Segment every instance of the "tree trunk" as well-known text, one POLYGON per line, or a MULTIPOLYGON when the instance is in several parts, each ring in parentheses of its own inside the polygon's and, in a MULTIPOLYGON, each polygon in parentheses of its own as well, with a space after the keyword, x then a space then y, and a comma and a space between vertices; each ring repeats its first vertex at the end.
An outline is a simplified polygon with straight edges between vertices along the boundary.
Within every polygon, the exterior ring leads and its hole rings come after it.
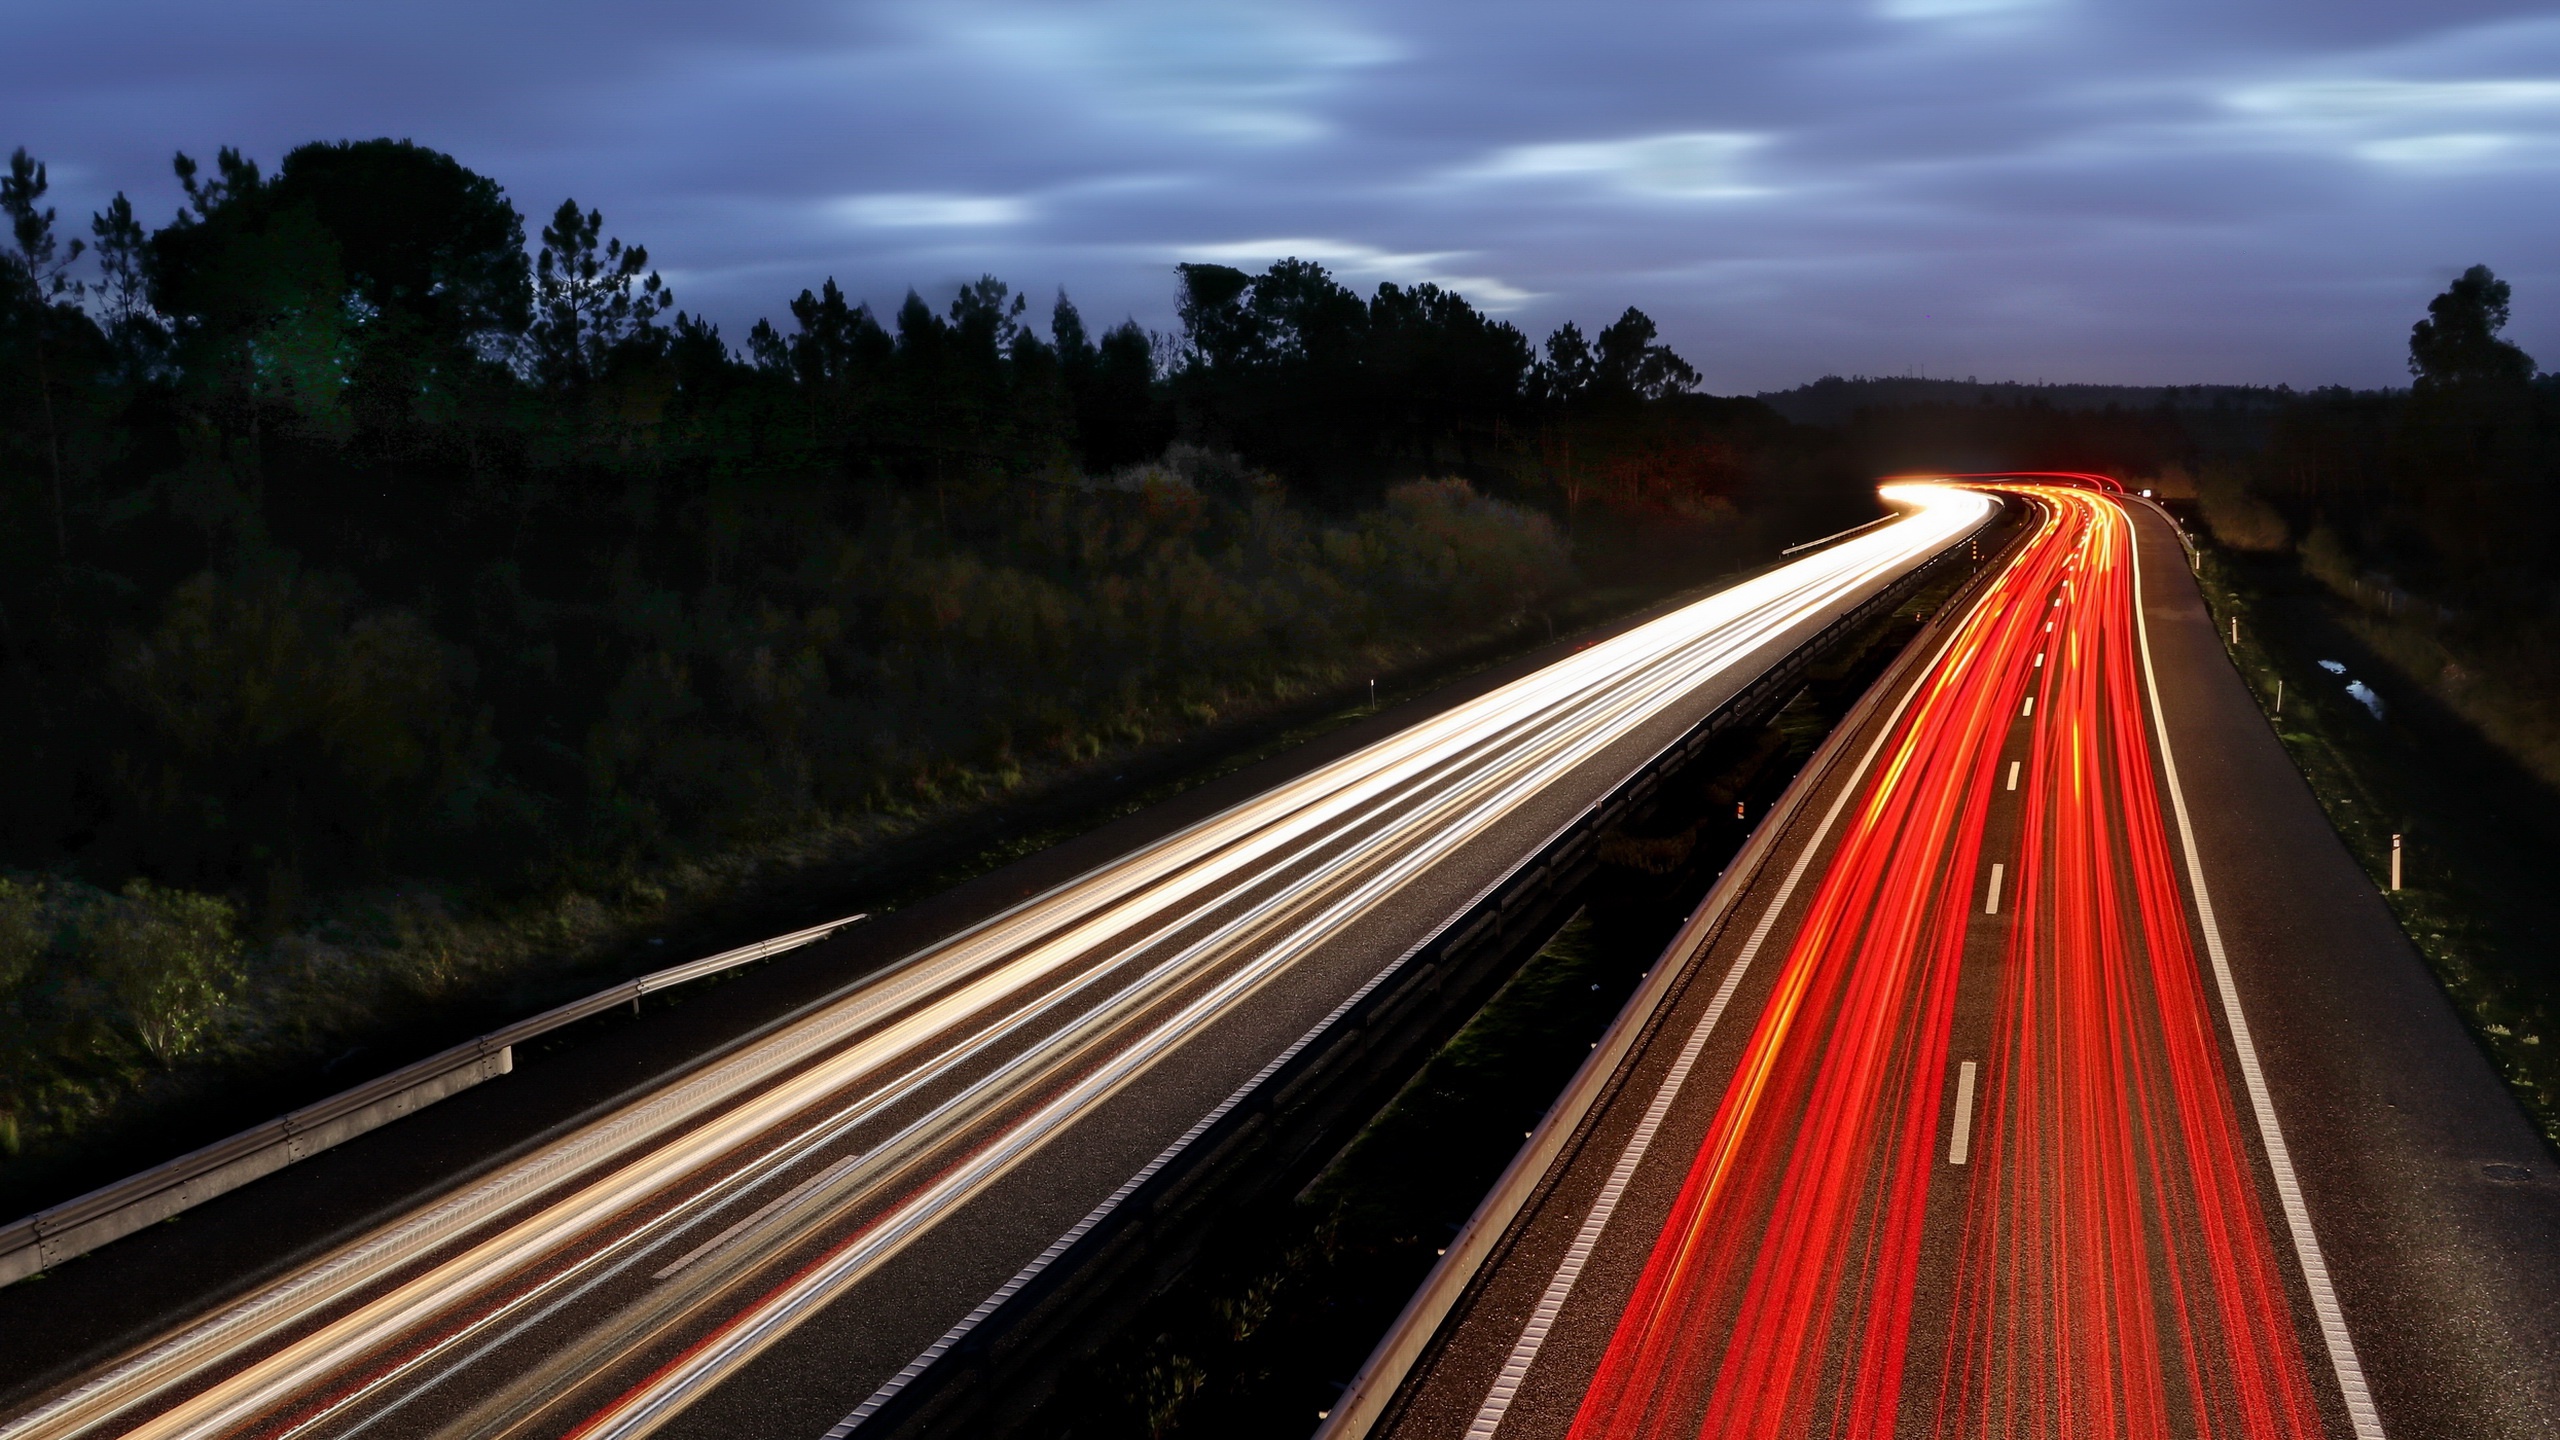
POLYGON ((41 402, 46 426, 48 455, 50 461, 54 526, 56 533, 58 562, 67 563, 67 528, 59 435, 50 393, 49 366, 45 345, 40 329, 35 346, 41 402))

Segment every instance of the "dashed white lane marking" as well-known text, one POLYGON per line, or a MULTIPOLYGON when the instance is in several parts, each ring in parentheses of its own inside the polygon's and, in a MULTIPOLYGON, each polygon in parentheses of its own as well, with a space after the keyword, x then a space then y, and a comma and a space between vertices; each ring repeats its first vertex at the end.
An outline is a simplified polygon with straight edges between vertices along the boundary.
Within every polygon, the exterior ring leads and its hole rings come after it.
POLYGON ((2006 785, 2006 789, 2014 792, 2017 788, 2020 774, 2021 762, 2013 760, 2009 768, 2006 785))
POLYGON ((2035 697, 2030 695, 2026 697, 2021 718, 2032 717, 2035 697))
POLYGON ((1994 915, 1999 914, 2002 883, 2005 867, 2003 863, 1996 862, 1991 865, 1987 892, 1985 914, 1994 915))
MULTIPOLYGON (((1790 869, 1649 1104, 1467 1430, 1467 1440, 1491 1440, 1517 1396, 1544 1343, 1678 1093, 1747 970, 1768 937, 1827 836, 1921 686, 1915 683, 1903 694, 1790 869)), ((1931 674, 1957 640, 1953 631, 1920 675, 1931 674)))
POLYGON ((1969 1157, 1969 1140, 1977 1072, 1976 1062, 1968 1060, 1960 1063, 1954 1109, 1954 1118, 1948 1154, 1949 1165, 1965 1165, 1969 1157))
POLYGON ((2034 668, 2042 668, 2045 658, 2043 652, 2038 652, 2034 658, 2034 668))
POLYGON ((2129 515, 2125 517, 2134 579, 2134 609, 2153 726, 2202 932, 2242 1074, 2290 1234, 2356 1440, 2384 1440, 2384 1432, 2316 1238, 2245 1017, 2212 906, 2161 705, 2144 610, 2137 529, 2129 515))

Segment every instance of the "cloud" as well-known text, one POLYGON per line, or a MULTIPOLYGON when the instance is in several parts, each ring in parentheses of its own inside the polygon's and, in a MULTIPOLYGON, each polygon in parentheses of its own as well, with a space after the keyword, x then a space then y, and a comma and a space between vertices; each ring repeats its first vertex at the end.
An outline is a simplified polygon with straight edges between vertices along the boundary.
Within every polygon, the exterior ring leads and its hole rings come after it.
POLYGON ((1683 200, 1731 199, 1768 194, 1766 186, 1747 182, 1740 174, 1742 159, 1768 142, 1764 135, 1721 132, 1688 132, 1599 141, 1562 142, 1514 146, 1450 174, 1461 183, 1490 184, 1527 181, 1582 181, 1620 193, 1650 199, 1683 200))
POLYGON ((2505 77, 2430 79, 2366 75, 2299 79, 2239 88, 2225 98, 2228 109, 2257 122, 2271 138, 2425 176, 2505 168, 2549 168, 2560 159, 2560 79, 2505 77))
POLYGON ((2471 168, 2517 156, 2524 148, 2516 136, 2497 134, 2435 134, 2365 142, 2355 147, 2354 154, 2373 162, 2439 172, 2471 168))
POLYGON ((1401 50, 1386 39, 1314 7, 1249 0, 1111 0, 1084 6, 1024 5, 938 8, 933 23, 1019 68, 1073 85, 1090 109, 1109 119, 1252 143, 1304 143, 1332 129, 1316 103, 1354 72, 1390 62, 1401 50))
POLYGON ((2495 79, 2427 80, 2372 78, 2306 80, 2248 87, 2231 94, 2231 107, 2310 125, 2353 125, 2436 121, 2452 117, 2525 116, 2560 118, 2560 79, 2495 79))
POLYGON ((1879 0, 1875 12, 1888 19, 1911 21, 1975 21, 2009 18, 2050 8, 2051 0, 1879 0))
POLYGON ((1031 218, 1034 212, 1030 203, 1018 197, 939 194, 876 194, 846 197, 832 203, 830 209, 857 226, 884 229, 917 228, 978 228, 1017 225, 1031 218))

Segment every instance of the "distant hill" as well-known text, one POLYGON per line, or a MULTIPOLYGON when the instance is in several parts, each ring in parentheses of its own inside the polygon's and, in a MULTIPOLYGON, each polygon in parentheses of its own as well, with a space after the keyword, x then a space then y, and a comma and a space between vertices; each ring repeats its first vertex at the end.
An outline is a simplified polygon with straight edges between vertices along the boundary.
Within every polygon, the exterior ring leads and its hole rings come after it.
POLYGON ((2165 407, 2177 412, 2272 413, 2295 395, 2289 387, 2210 385, 2174 386, 2132 386, 1963 381, 1906 377, 1827 377, 1786 391, 1762 392, 1755 397, 1795 423, 1843 425, 1860 410, 1932 406, 2037 406, 2058 411, 2153 411, 2165 407))

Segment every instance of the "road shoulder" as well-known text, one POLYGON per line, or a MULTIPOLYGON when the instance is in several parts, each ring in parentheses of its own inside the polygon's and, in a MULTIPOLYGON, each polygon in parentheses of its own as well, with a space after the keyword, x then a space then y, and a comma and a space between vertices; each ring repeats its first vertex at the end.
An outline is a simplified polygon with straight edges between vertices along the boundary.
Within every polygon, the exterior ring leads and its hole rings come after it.
POLYGON ((2560 1435, 2560 1182, 2549 1152, 2485 1059, 2365 874, 2353 861, 2228 660, 2175 538, 2160 517, 2137 508, 2145 610, 2161 703, 2193 815, 2197 847, 2241 996, 2307 1202, 2386 1430, 2394 1438, 2526 1436, 2560 1435))

